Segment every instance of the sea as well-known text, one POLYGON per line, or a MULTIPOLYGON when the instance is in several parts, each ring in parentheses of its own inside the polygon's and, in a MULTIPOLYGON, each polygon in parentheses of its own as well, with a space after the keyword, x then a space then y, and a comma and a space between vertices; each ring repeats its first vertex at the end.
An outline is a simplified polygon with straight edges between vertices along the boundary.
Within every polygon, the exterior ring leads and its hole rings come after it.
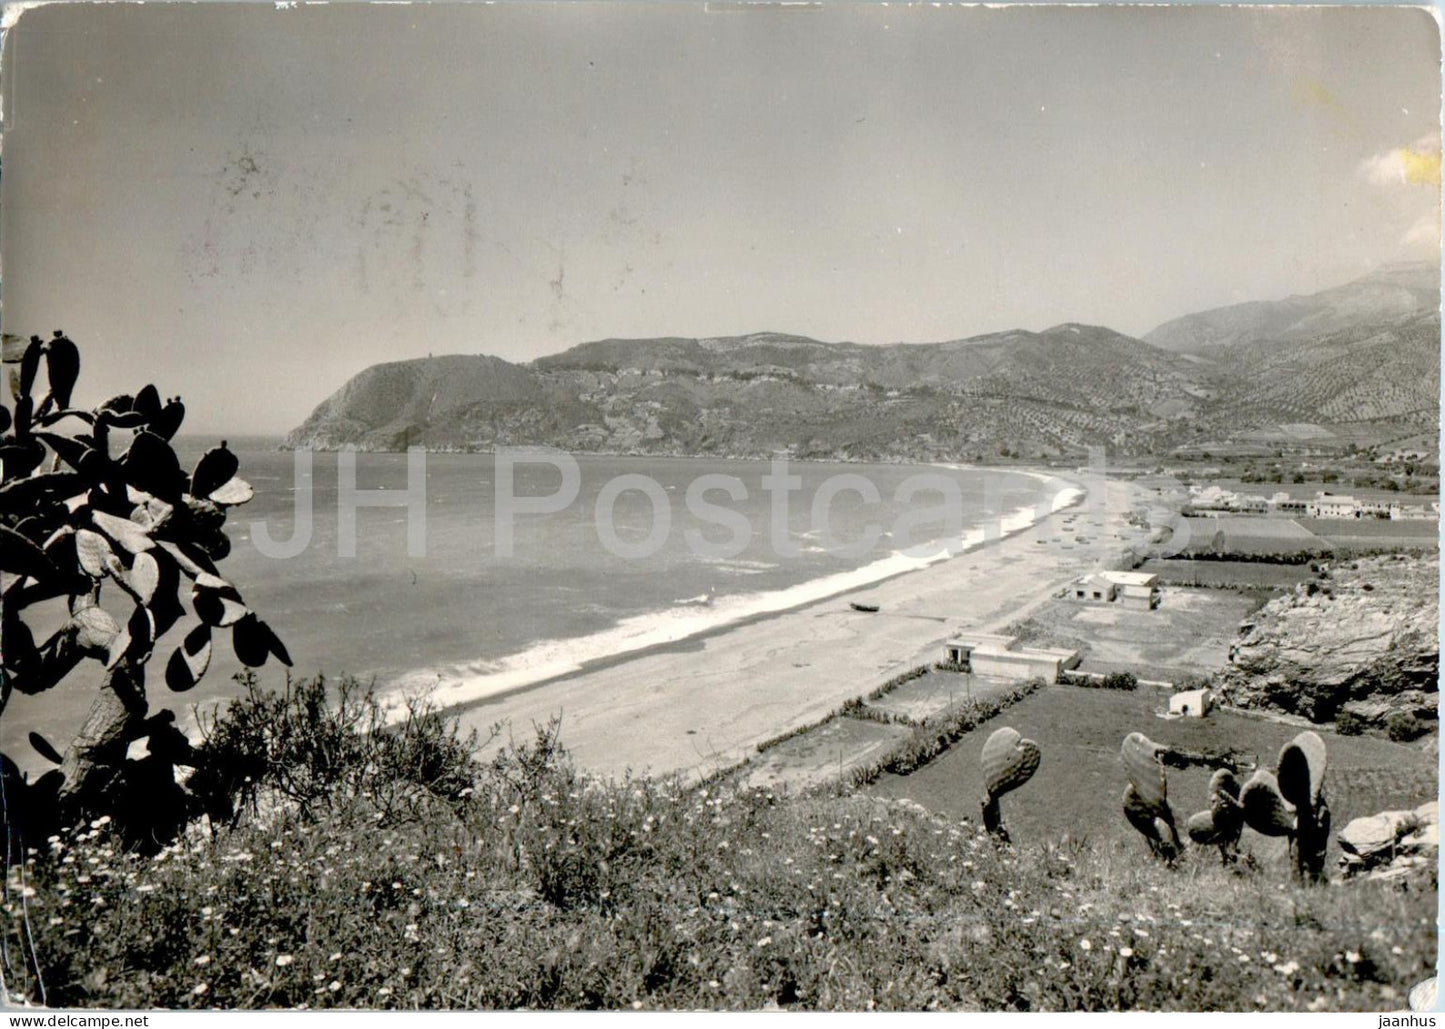
MULTIPOLYGON (((625 653, 681 640, 876 583, 1018 529, 1070 500, 1072 483, 1024 471, 953 466, 542 454, 517 454, 501 462, 492 454, 292 453, 277 439, 253 437, 228 440, 256 497, 231 511, 226 527, 233 547, 219 569, 286 644, 295 675, 360 676, 393 693, 431 690, 441 704, 457 704, 545 681, 625 653), (338 506, 338 477, 353 479, 358 494, 353 533, 338 506), (571 499, 561 466, 575 462, 575 496, 571 499)), ((0 746, 24 767, 33 765, 9 736, 35 726, 62 749, 88 710, 101 669, 86 661, 67 681, 40 697, 13 697, 0 746)), ((151 663, 149 692, 153 705, 174 707, 185 722, 240 691, 233 677, 242 668, 220 630, 209 670, 197 688, 178 696, 163 685, 164 662, 194 621, 187 617, 160 642, 151 663)), ((176 447, 188 468, 214 440, 183 436, 176 447)), ((273 660, 258 671, 264 687, 283 685, 285 669, 273 660)))

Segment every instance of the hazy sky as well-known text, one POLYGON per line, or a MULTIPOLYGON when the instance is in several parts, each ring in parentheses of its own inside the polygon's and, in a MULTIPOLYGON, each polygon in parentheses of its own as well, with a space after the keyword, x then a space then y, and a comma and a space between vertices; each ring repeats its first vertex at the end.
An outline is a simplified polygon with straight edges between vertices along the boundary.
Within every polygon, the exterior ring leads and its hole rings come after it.
POLYGON ((64 327, 83 347, 82 400, 155 383, 187 398, 193 430, 282 432, 368 363, 435 352, 485 352, 520 361, 598 337, 727 334, 769 329, 864 342, 925 341, 1082 320, 1138 334, 1190 310, 1337 285, 1382 262, 1438 253, 1439 41, 1427 12, 1389 9, 785 7, 618 3, 467 6, 74 5, 24 14, 5 46, 3 221, 5 331, 26 334, 64 327))

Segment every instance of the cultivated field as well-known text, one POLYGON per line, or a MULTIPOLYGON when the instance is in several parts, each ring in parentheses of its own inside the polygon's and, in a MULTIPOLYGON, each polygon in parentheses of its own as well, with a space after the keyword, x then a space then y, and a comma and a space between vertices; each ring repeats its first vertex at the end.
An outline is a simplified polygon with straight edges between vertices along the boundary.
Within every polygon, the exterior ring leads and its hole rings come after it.
POLYGON ((1373 550, 1396 547, 1406 549, 1438 546, 1439 530, 1438 520, 1389 520, 1370 518, 1366 519, 1297 519, 1298 524, 1313 533, 1333 547, 1360 550, 1366 549, 1373 550))
POLYGON ((981 676, 936 670, 893 689, 879 698, 868 701, 868 706, 878 711, 917 722, 943 713, 963 701, 995 699, 1016 686, 1016 682, 981 676))
POLYGON ((1271 588, 1292 586, 1310 579, 1314 574, 1307 563, 1293 564, 1278 564, 1255 561, 1228 561, 1172 559, 1150 559, 1137 570, 1158 575, 1163 582, 1218 588, 1245 587, 1271 588))
MULTIPOLYGON (((1027 784, 1003 800, 1003 817, 1015 839, 1032 843, 1068 836, 1137 849, 1141 861, 1147 854, 1144 842, 1124 819, 1120 803, 1126 780, 1119 758, 1120 743, 1130 731, 1141 731, 1157 742, 1195 750, 1239 750, 1272 766, 1280 748, 1300 730, 1290 725, 1220 711, 1204 719, 1163 719, 1156 714, 1162 698, 1154 689, 1120 692, 1056 685, 1022 701, 960 740, 950 751, 908 776, 883 776, 869 790, 876 796, 910 799, 947 818, 978 817, 983 788, 978 755, 991 730, 1006 724, 1038 742, 1044 757, 1037 773, 1027 784)), ((1437 796, 1437 761, 1420 749, 1372 737, 1341 737, 1320 729, 1330 755, 1325 787, 1337 828, 1354 818, 1388 808, 1414 807, 1437 796)), ((1207 804, 1208 769, 1169 769, 1169 797, 1179 823, 1207 804)), ((1246 831, 1244 848, 1270 865, 1284 861, 1284 842, 1246 831)), ((1339 854, 1332 841, 1331 864, 1339 854)))
POLYGON ((880 756, 911 733, 907 726, 844 716, 837 716, 806 732, 797 734, 752 757, 743 780, 749 787, 780 788, 798 791, 839 779, 852 769, 880 756))
POLYGON ((1315 534, 1291 519, 1222 515, 1187 520, 1190 538, 1185 549, 1192 552, 1219 549, 1234 554, 1270 556, 1327 551, 1331 546, 1315 534), (1222 547, 1216 548, 1212 545, 1222 532, 1222 547))

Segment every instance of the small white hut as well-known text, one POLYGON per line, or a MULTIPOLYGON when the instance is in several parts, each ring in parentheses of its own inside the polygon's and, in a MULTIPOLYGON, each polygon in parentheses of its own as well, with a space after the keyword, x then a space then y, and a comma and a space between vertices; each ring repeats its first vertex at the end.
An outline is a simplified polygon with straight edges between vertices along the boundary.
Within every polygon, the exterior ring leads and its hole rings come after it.
POLYGON ((1169 700, 1169 712, 1171 716, 1190 717, 1205 717, 1213 705, 1214 698, 1211 690, 1204 688, 1172 694, 1169 700))

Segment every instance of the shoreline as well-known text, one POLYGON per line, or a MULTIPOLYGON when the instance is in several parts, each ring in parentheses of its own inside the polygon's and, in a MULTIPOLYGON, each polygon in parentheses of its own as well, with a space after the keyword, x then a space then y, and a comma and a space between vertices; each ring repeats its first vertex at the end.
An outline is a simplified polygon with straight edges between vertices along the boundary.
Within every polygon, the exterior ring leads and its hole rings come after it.
POLYGON ((560 714, 562 740, 580 767, 608 776, 632 772, 700 774, 736 762, 760 742, 811 721, 901 669, 938 658, 937 644, 958 630, 992 631, 1018 620, 1076 576, 1124 546, 1104 533, 1124 529, 1132 487, 1106 480, 1095 499, 1076 485, 1073 503, 950 557, 858 587, 807 600, 785 610, 764 612, 684 638, 590 660, 574 671, 444 707, 465 729, 477 729, 484 737, 494 724, 510 724, 513 734, 560 714), (1098 547, 1064 548, 1034 539, 1064 511, 1098 518, 1098 547), (882 613, 856 612, 842 601, 866 592, 882 613))
MULTIPOLYGON (((446 682, 443 671, 422 668, 397 677, 386 690, 398 700, 413 695, 425 698, 446 714, 500 702, 517 693, 531 691, 658 653, 683 653, 696 650, 716 636, 880 586, 976 552, 1037 527, 1057 513, 1083 504, 1089 496, 1077 476, 1066 478, 1032 469, 1020 469, 1016 473, 1041 482, 1058 481, 1062 486, 1050 499, 1050 510, 1040 513, 1040 505, 1022 506, 981 525, 967 529, 958 540, 945 543, 938 554, 914 557, 898 551, 853 569, 833 573, 779 589, 753 594, 731 594, 717 599, 742 609, 735 615, 707 619, 703 611, 719 613, 718 607, 697 608, 706 624, 690 629, 681 617, 675 627, 664 624, 667 617, 689 611, 687 602, 675 602, 671 607, 625 619, 608 629, 573 639, 542 640, 523 651, 497 659, 502 667, 472 676, 458 675, 446 682), (619 645, 603 653, 578 659, 560 656, 538 665, 505 668, 506 662, 544 653, 550 648, 562 649, 614 637, 619 645), (640 625, 646 627, 634 637, 628 634, 640 625), (655 629, 650 623, 664 621, 655 629)), ((936 464, 930 466, 960 471, 971 466, 936 464)))

